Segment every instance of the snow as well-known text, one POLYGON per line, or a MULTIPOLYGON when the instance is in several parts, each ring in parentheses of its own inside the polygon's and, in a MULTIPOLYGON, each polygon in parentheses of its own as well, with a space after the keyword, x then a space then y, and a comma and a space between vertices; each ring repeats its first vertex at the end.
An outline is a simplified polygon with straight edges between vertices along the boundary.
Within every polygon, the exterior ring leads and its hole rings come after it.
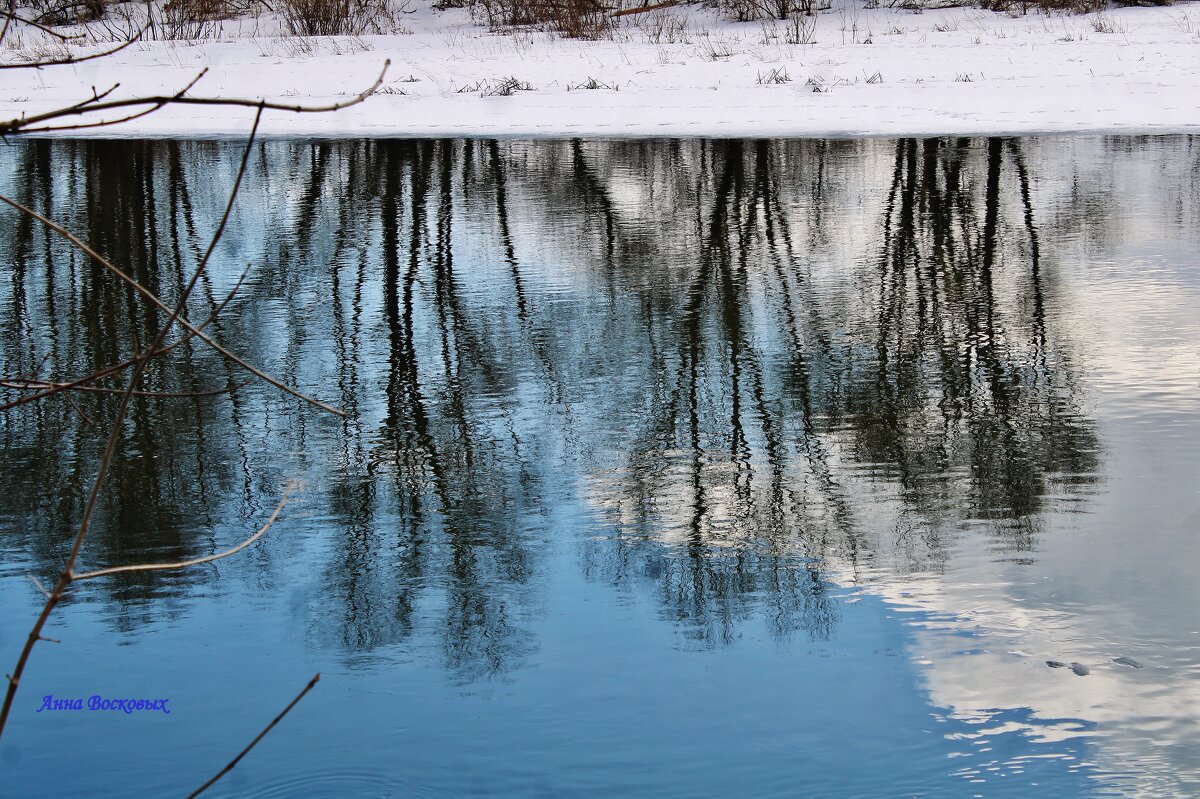
MULTIPOLYGON (((855 0, 819 15, 810 44, 788 44, 784 22, 730 23, 695 5, 624 17, 610 40, 572 41, 539 31, 495 32, 473 22, 465 10, 419 10, 398 15, 396 32, 385 35, 304 39, 279 34, 279 22, 268 16, 225 23, 219 36, 202 41, 143 41, 107 58, 76 65, 0 70, 0 119, 71 104, 119 82, 113 97, 177 92, 206 67, 208 71, 190 94, 321 104, 345 99, 370 85, 390 58, 383 92, 352 108, 325 114, 267 113, 261 129, 265 135, 308 137, 393 137, 900 136, 1059 133, 1200 133, 1200 3, 1110 10, 1099 15, 1013 15, 962 8, 915 12, 889 8, 863 9, 855 0), (532 89, 498 97, 460 89, 512 77, 532 89), (652 40, 662 15, 686 21, 686 32, 674 42, 652 40), (787 75, 788 83, 759 83, 773 69, 787 75), (592 78, 605 88, 580 88, 592 78)), ((120 127, 97 128, 95 136, 244 136, 254 115, 251 110, 175 105, 120 127)), ((0 60, 8 64, 52 49, 38 32, 23 29, 5 41, 0 60)), ((73 53, 93 52, 112 45, 93 42, 71 47, 73 53)))

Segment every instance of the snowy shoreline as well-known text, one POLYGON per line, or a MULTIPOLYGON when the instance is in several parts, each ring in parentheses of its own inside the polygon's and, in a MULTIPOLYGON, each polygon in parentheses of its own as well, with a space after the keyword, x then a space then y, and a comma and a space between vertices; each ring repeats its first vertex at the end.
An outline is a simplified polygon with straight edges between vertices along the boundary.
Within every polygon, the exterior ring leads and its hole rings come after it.
MULTIPOLYGON (((191 95, 272 99, 287 103, 322 104, 346 99, 372 84, 386 60, 392 61, 380 92, 359 106, 325 114, 266 113, 260 131, 263 136, 296 138, 489 137, 509 138, 812 137, 847 138, 954 135, 1129 134, 1200 134, 1200 2, 1165 7, 1116 9, 1097 15, 1010 15, 965 8, 917 12, 847 6, 818 14, 809 44, 788 44, 784 22, 728 23, 695 6, 627 17, 611 39, 579 42, 532 31, 494 32, 473 23, 463 10, 401 14, 399 32, 386 35, 311 38, 260 34, 271 26, 260 19, 229 22, 216 40, 140 42, 110 57, 81 64, 0 71, 0 119, 66 106, 120 82, 114 96, 173 94, 207 68, 191 95), (528 88, 500 97, 503 80, 528 88), (658 20, 673 20, 668 42, 658 20)), ((174 105, 120 126, 72 132, 70 136, 211 138, 246 135, 253 110, 174 105)), ((5 43, 0 60, 11 64, 47 45, 27 29, 5 43)), ((71 49, 79 54, 105 48, 101 43, 71 49)))

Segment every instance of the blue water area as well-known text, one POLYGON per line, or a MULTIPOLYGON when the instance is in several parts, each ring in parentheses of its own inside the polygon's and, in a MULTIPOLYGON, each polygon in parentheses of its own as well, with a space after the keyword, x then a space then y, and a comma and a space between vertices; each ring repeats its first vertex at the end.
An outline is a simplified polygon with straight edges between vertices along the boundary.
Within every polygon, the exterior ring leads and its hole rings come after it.
MULTIPOLYGON (((6 769, 17 778, 10 795, 121 795, 112 768, 139 791, 168 795, 207 778, 211 766, 230 756, 319 668, 323 679, 279 731, 213 791, 226 796, 626 796, 1026 796, 1041 789, 1060 795, 1085 795, 1095 775, 1085 740, 1033 744, 1026 733, 981 730, 1028 711, 1010 708, 984 726, 953 718, 929 702, 918 668, 908 659, 910 625, 876 597, 845 605, 843 591, 830 589, 838 633, 824 640, 801 636, 782 642, 758 624, 720 647, 696 649, 644 601, 571 576, 549 582, 536 625, 536 641, 512 673, 486 680, 448 679, 439 653, 394 646, 329 664, 280 634, 278 618, 289 618, 287 598, 255 599, 253 592, 186 608, 186 624, 152 623, 117 653, 103 618, 71 619, 71 641, 41 654, 36 675, 17 711, 22 742, 6 742, 6 769), (45 690, 61 697, 168 697, 171 713, 36 712, 45 690), (220 607, 254 607, 234 626, 220 607), (226 647, 233 634, 257 642, 226 647), (63 750, 63 738, 87 744, 63 750)), ((25 597, 5 596, 6 606, 35 610, 25 597)), ((567 551, 555 558, 562 574, 570 575, 572 556, 567 551)))

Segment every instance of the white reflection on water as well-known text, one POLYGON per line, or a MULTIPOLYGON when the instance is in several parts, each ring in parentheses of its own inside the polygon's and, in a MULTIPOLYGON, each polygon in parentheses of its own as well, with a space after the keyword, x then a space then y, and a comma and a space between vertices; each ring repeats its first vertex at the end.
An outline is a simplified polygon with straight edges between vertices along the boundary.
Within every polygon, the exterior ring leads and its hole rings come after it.
MULTIPOLYGON (((1023 559, 1003 555, 972 527, 957 543, 947 573, 896 575, 882 568, 860 583, 863 590, 885 598, 915 630, 910 656, 921 666, 931 703, 978 727, 981 741, 1000 731, 1018 731, 1035 743, 1077 738, 1087 741, 1096 772, 1125 792, 1141 796, 1183 796, 1200 792, 1200 583, 1194 573, 1200 558, 1200 465, 1195 455, 1200 431, 1200 280, 1192 240, 1179 240, 1180 227, 1160 217, 1154 203, 1161 193, 1153 184, 1113 187, 1126 210, 1103 261, 1088 258, 1091 241, 1069 236, 1050 246, 1062 262, 1077 264, 1063 283, 1059 328, 1076 344, 1086 365, 1092 412, 1098 419, 1109 465, 1103 485, 1075 515, 1047 514, 1037 548, 1023 559), (1087 675, 1047 666, 1047 661, 1084 664, 1087 675), (1028 716, 1013 721, 1013 709, 1028 709, 1028 716)), ((1053 202, 1040 215, 1053 218, 1053 202)))

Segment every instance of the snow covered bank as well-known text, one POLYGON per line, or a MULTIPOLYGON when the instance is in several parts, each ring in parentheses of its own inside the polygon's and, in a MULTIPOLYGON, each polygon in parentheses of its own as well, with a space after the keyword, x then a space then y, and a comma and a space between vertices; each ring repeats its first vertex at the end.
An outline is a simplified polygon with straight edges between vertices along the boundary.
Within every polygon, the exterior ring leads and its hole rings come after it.
MULTIPOLYGON (((1012 16, 965 8, 918 12, 861 8, 855 3, 819 15, 806 43, 791 44, 787 23, 727 23, 694 6, 626 17, 612 39, 592 42, 557 39, 540 32, 495 33, 473 24, 463 10, 401 14, 402 31, 393 35, 307 39, 275 35, 279 24, 267 18, 228 23, 218 40, 142 42, 106 59, 76 65, 0 71, 0 119, 71 104, 119 82, 118 95, 174 93, 207 68, 193 95, 264 98, 293 102, 327 102, 354 94, 372 83, 386 58, 392 61, 382 92, 362 105, 328 115, 268 114, 262 132, 288 136, 485 136, 530 137, 591 136, 878 136, 1061 132, 1159 133, 1200 131, 1200 4, 1122 9, 1091 16, 1012 16), (501 83, 528 85, 505 96, 501 83)), ((242 135, 248 130, 253 111, 172 106, 132 123, 97 130, 95 135, 242 135)), ((5 42, 0 60, 8 64, 47 50, 39 34, 25 29, 5 42)), ((82 53, 105 47, 93 44, 71 49, 82 53)))

